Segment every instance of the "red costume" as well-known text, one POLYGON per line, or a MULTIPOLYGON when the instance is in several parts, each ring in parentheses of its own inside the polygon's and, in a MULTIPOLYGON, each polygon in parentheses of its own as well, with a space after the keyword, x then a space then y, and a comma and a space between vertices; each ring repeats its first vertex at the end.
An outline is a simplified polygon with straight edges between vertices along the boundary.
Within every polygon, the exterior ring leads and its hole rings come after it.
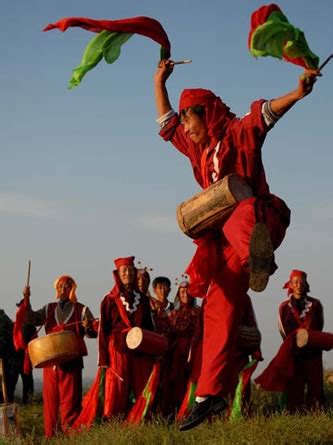
MULTIPOLYGON (((83 360, 81 357, 56 366, 43 368, 43 400, 44 422, 44 431, 46 437, 52 437, 57 431, 57 426, 60 418, 61 430, 64 432, 71 426, 79 414, 81 409, 82 389, 82 376, 83 360)), ((46 334, 58 331, 66 330, 70 330, 77 334, 80 339, 80 344, 82 347, 82 355, 86 355, 86 348, 83 338, 85 334, 90 337, 96 337, 92 324, 93 317, 88 307, 78 302, 73 302, 68 300, 48 304, 38 311, 28 310, 26 317, 27 321, 38 326, 44 325, 46 334), (84 319, 88 321, 87 328, 83 328, 81 324, 84 319)), ((73 279, 67 276, 59 278, 56 284, 61 280, 73 279)))
MULTIPOLYGON (((308 346, 301 349, 293 349, 293 357, 294 365, 293 376, 288 382, 286 390, 287 396, 287 408, 292 412, 304 406, 305 390, 307 386, 305 405, 309 409, 317 407, 322 407, 324 402, 323 389, 323 373, 322 350, 308 346)), ((289 282, 284 286, 288 288, 289 298, 280 304, 279 311, 279 329, 283 339, 303 328, 309 331, 322 331, 324 322, 323 313, 323 307, 318 299, 308 296, 309 287, 307 286, 306 292, 303 298, 296 299, 289 290, 289 283, 294 276, 303 276, 306 280, 306 275, 303 271, 294 270, 291 274, 289 282)))
POLYGON ((227 396, 233 388, 233 358, 235 358, 238 329, 243 316, 249 282, 248 262, 250 241, 254 227, 259 222, 266 224, 275 250, 284 238, 286 228, 289 224, 290 212, 284 202, 269 192, 261 157, 261 148, 267 133, 273 124, 266 123, 263 113, 264 100, 253 102, 250 113, 239 120, 221 100, 208 90, 197 89, 183 91, 180 101, 179 111, 192 106, 201 105, 205 107, 205 116, 210 142, 208 147, 193 142, 183 129, 178 115, 174 114, 163 126, 160 133, 165 140, 169 141, 190 160, 196 180, 204 188, 231 173, 236 173, 245 179, 251 187, 254 197, 240 202, 224 226, 211 231, 197 241, 198 249, 187 271, 191 279, 190 293, 195 296, 205 295, 203 351, 201 372, 196 393, 199 396, 227 396))
POLYGON ((188 361, 190 349, 196 326, 199 321, 200 307, 194 306, 191 298, 188 304, 179 303, 179 307, 171 312, 170 317, 170 321, 173 333, 173 342, 171 354, 172 354, 171 361, 172 365, 170 371, 170 382, 172 390, 173 400, 174 407, 179 408, 185 394, 188 381, 190 377, 191 371, 190 365, 188 361))
MULTIPOLYGON (((73 428, 88 427, 98 418, 107 419, 116 416, 127 415, 131 404, 130 395, 131 391, 137 401, 145 387, 153 368, 154 358, 146 354, 130 350, 126 347, 126 334, 133 327, 140 327, 146 330, 154 331, 148 297, 135 289, 131 291, 126 291, 119 278, 118 271, 114 271, 115 286, 103 299, 101 304, 99 330, 99 351, 98 364, 100 368, 98 372, 94 383, 83 400, 83 409, 73 428)), ((133 265, 134 256, 115 260, 117 269, 122 265, 133 265)))

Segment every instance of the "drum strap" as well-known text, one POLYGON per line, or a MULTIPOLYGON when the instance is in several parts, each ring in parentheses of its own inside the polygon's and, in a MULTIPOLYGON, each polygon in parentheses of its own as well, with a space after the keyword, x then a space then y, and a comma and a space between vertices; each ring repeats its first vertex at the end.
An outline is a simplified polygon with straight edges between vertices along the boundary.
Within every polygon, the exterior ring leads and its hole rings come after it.
POLYGON ((208 174, 206 165, 209 151, 209 147, 208 147, 206 148, 205 148, 201 156, 200 166, 201 170, 201 174, 203 181, 203 186, 205 189, 210 185, 209 182, 208 174))

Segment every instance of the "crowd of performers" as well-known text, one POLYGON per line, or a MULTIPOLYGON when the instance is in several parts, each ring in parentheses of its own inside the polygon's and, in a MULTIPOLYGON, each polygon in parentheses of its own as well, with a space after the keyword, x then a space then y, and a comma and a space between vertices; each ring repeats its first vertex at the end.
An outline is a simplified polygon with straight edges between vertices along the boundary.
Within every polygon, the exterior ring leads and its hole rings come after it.
MULTIPOLYGON (((261 151, 266 135, 287 111, 311 92, 319 72, 308 70, 300 77, 296 89, 276 99, 255 101, 244 118, 237 118, 217 95, 206 89, 186 89, 181 93, 178 113, 171 107, 165 83, 175 67, 171 60, 162 60, 159 64, 154 79, 156 101, 161 138, 172 143, 189 160, 196 180, 203 190, 231 173, 237 173, 251 187, 253 196, 239 202, 225 223, 212 228, 196 240, 197 250, 186 271, 190 281, 179 285, 174 307, 168 300, 171 282, 165 277, 157 277, 152 283, 154 297, 149 294, 150 277, 147 270, 138 270, 134 264, 134 256, 115 259, 114 287, 102 300, 98 327, 89 309, 76 301, 74 280, 66 275, 56 281, 58 302, 49 304, 36 312, 31 309, 29 288, 24 289, 24 298, 18 312, 14 331, 15 343, 25 345, 19 333, 25 324, 44 325, 47 333, 69 327, 80 339, 84 351, 83 336, 98 337, 98 368, 94 382, 81 403, 82 389, 82 358, 44 370, 43 388, 45 435, 50 438, 57 430, 72 431, 91 426, 94 422, 120 416, 127 422, 137 423, 155 413, 178 420, 182 431, 192 428, 211 416, 222 412, 230 419, 250 411, 250 376, 261 359, 260 336, 248 291, 262 292, 266 287, 269 277, 276 271, 274 252, 282 242, 290 222, 290 210, 282 199, 270 193, 262 161, 261 151), (166 351, 161 355, 129 349, 126 343, 127 335, 133 326, 149 333, 154 332, 168 339, 166 351), (199 308, 195 303, 195 298, 203 299, 199 308)), ((322 308, 319 301, 308 296, 309 288, 305 272, 293 270, 286 286, 290 298, 280 306, 280 327, 283 343, 275 358, 255 381, 263 388, 287 393, 287 409, 294 411, 303 407, 323 406, 322 350, 332 348, 332 334, 321 333, 323 326, 322 308), (298 335, 302 330, 308 334, 301 347, 298 335)))
MULTIPOLYGON (((14 344, 18 344, 19 330, 28 326, 44 326, 47 334, 71 329, 81 340, 83 357, 87 353, 83 337, 98 338, 98 369, 91 387, 82 400, 82 357, 43 369, 43 403, 45 436, 50 437, 59 432, 70 434, 89 427, 98 422, 119 418, 128 423, 138 423, 155 415, 183 424, 195 407, 195 394, 202 368, 203 353, 205 298, 200 306, 189 292, 190 285, 187 279, 180 281, 173 304, 168 298, 171 288, 171 281, 165 276, 156 277, 150 284, 150 275, 147 269, 135 267, 134 256, 115 259, 114 286, 102 299, 99 318, 95 319, 89 308, 77 301, 75 280, 67 274, 58 278, 55 283, 57 301, 51 302, 35 312, 30 305, 30 288, 26 287, 18 310, 14 332, 14 344), (140 327, 146 332, 157 333, 167 339, 167 348, 159 354, 129 349, 126 343, 126 335, 132 327, 140 327)), ((295 335, 302 328, 317 335, 323 330, 323 309, 320 301, 308 295, 310 290, 306 273, 298 270, 293 270, 286 285, 288 297, 279 307, 278 325, 283 341, 278 354, 256 380, 257 384, 266 390, 284 393, 286 397, 286 409, 291 413, 304 409, 324 408, 322 349, 333 348, 332 335, 323 333, 323 339, 298 348, 295 335)), ((250 297, 246 294, 240 322, 237 329, 236 344, 231 357, 228 392, 223 398, 225 418, 232 419, 251 414, 251 376, 259 361, 263 360, 261 352, 261 337, 250 297)), ((2 355, 10 367, 11 357, 2 350, 2 355)), ((25 371, 31 373, 26 355, 24 367, 25 371)))

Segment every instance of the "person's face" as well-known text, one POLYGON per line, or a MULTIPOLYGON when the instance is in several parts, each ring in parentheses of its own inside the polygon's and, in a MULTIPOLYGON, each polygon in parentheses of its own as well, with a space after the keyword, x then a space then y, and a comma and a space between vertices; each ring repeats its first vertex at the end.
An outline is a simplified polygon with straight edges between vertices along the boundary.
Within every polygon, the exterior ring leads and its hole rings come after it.
POLYGON ((178 293, 180 303, 186 305, 189 303, 189 299, 187 289, 188 288, 182 287, 179 290, 179 295, 178 293))
POLYGON ((290 283, 293 296, 298 299, 305 295, 306 284, 306 280, 304 276, 296 276, 292 278, 290 283))
POLYGON ((65 301, 69 299, 70 292, 72 287, 71 283, 67 281, 61 281, 57 286, 58 297, 61 301, 65 301))
POLYGON ((185 133, 190 137, 193 142, 200 144, 205 144, 209 143, 208 129, 203 117, 202 117, 188 109, 184 115, 182 115, 181 122, 183 126, 185 133))
POLYGON ((133 284, 135 279, 135 267, 132 265, 123 265, 119 267, 118 272, 121 283, 125 286, 128 286, 133 284))
POLYGON ((148 280, 145 274, 138 274, 137 279, 137 284, 139 291, 143 293, 144 294, 146 294, 147 290, 148 290, 149 284, 148 280))
POLYGON ((170 286, 169 286, 165 283, 158 283, 154 289, 154 291, 159 302, 164 303, 167 299, 168 296, 170 292, 170 286))

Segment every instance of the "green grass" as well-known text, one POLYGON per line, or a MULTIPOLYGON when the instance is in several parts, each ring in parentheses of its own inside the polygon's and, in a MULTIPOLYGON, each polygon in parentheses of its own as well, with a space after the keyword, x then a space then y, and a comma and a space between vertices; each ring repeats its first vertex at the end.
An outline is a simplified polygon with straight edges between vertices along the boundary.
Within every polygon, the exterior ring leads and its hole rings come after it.
MULTIPOLYGON (((215 418, 213 422, 207 422, 188 432, 180 432, 176 425, 168 425, 159 418, 139 426, 124 426, 121 422, 115 421, 95 427, 88 431, 74 434, 68 437, 59 436, 47 442, 43 437, 43 416, 41 403, 26 407, 20 407, 20 420, 23 438, 4 441, 0 443, 12 443, 25 445, 54 444, 109 444, 126 445, 130 444, 147 445, 171 445, 175 444, 226 445, 306 445, 333 444, 333 410, 329 409, 325 412, 315 412, 310 414, 290 416, 278 410, 277 397, 272 394, 259 392, 254 389, 253 404, 253 410, 256 414, 251 418, 235 422, 226 422, 221 418, 215 418)), ((333 404, 333 390, 326 388, 326 396, 331 407, 333 404)))

